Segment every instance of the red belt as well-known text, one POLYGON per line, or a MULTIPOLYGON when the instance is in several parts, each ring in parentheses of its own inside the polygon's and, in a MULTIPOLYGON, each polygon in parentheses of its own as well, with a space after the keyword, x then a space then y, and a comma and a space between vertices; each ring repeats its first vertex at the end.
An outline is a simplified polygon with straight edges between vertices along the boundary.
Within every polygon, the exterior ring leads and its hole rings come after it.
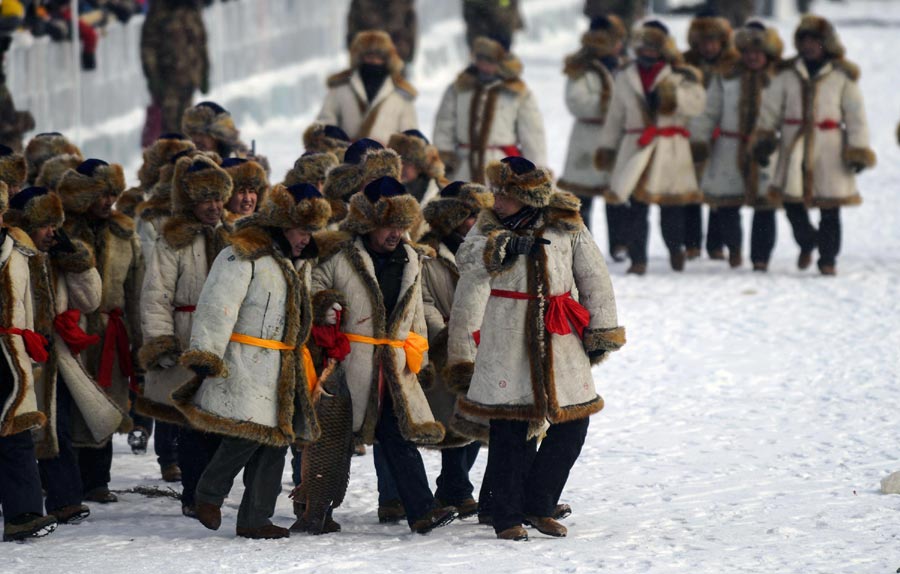
POLYGON ((648 145, 657 137, 670 137, 681 136, 686 138, 690 138, 690 133, 686 128, 679 126, 659 127, 652 125, 645 128, 630 129, 625 131, 626 134, 640 134, 638 141, 639 146, 644 147, 648 145))
POLYGON ((174 312, 179 312, 192 313, 196 311, 196 305, 188 305, 184 306, 178 306, 174 308, 174 312))
POLYGON ((104 343, 100 363, 100 368, 98 376, 98 384, 104 388, 110 388, 112 384, 112 370, 115 357, 118 356, 121 374, 130 380, 134 378, 134 373, 131 359, 129 338, 126 327, 122 319, 123 313, 120 307, 107 312, 108 320, 104 338, 104 343))
MULTIPOLYGON (((508 157, 520 157, 522 154, 520 149, 517 144, 511 144, 509 145, 491 145, 485 146, 485 149, 492 149, 501 151, 508 157)), ((470 144, 459 144, 458 147, 464 149, 474 149, 470 144)))
POLYGON ((18 335, 23 338, 26 351, 33 361, 40 363, 44 363, 50 358, 47 350, 48 340, 38 333, 30 330, 12 327, 7 328, 0 328, 0 334, 14 335, 18 335))
MULTIPOLYGON (((583 331, 590 323, 590 314, 588 310, 572 298, 570 291, 559 295, 552 295, 546 298, 549 304, 544 320, 546 330, 550 333, 564 335, 572 332, 570 324, 574 326, 579 337, 583 339, 583 331)), ((541 298, 538 296, 520 292, 492 289, 490 295, 496 297, 521 300, 534 300, 541 298)))
POLYGON ((79 310, 75 309, 70 309, 54 317, 54 326, 56 331, 65 342, 73 354, 76 355, 80 353, 90 346, 100 341, 99 335, 88 335, 79 325, 81 314, 79 310))
POLYGON ((749 137, 745 135, 738 132, 734 132, 722 130, 720 127, 716 127, 712 134, 712 139, 715 140, 721 137, 726 137, 731 138, 738 139, 744 142, 749 141, 749 137))
MULTIPOLYGON (((818 129, 823 130, 833 130, 841 128, 841 123, 835 120, 831 119, 827 119, 820 122, 814 124, 818 129)), ((803 125, 804 121, 801 119, 785 119, 784 122, 785 125, 803 125)))

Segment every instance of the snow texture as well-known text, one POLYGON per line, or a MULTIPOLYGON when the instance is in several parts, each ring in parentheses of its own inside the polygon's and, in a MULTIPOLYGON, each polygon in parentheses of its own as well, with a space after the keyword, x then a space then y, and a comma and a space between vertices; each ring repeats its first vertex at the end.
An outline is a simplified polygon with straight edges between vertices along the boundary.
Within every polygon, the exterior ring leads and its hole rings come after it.
MULTIPOLYGON (((628 327, 628 345, 594 372, 596 383, 608 406, 592 420, 588 440, 561 499, 573 506, 568 539, 551 539, 532 531, 529 543, 497 542, 491 529, 467 519, 424 536, 411 534, 405 525, 379 525, 375 513, 377 498, 371 454, 354 458, 349 495, 334 517, 344 526, 342 534, 314 537, 299 535, 278 542, 235 539, 234 521, 242 490, 239 479, 225 505, 223 527, 215 533, 182 516, 177 501, 125 493, 116 505, 92 505, 92 517, 79 526, 63 526, 41 541, 0 545, 0 571, 10 574, 55 571, 71 573, 230 572, 238 573, 459 571, 665 573, 893 573, 899 565, 900 497, 880 494, 880 480, 899 468, 897 446, 888 438, 900 435, 896 408, 900 335, 900 218, 895 199, 900 180, 900 155, 894 135, 900 110, 895 97, 900 75, 895 59, 900 2, 852 2, 817 5, 821 13, 834 18, 851 58, 862 66, 862 82, 879 166, 858 179, 865 204, 843 210, 844 242, 836 279, 796 270, 797 249, 783 214, 779 215, 779 242, 768 274, 729 270, 724 262, 689 262, 684 274, 670 272, 657 225, 653 220, 649 273, 643 279, 624 275, 624 264, 611 264, 621 323, 628 327)), ((539 97, 547 125, 551 167, 560 172, 571 122, 563 103, 562 56, 577 47, 578 29, 522 38, 517 49, 524 58, 526 78, 539 97)), ((276 181, 300 153, 300 135, 310 116, 261 126, 240 126, 271 160, 276 181)), ((162 485, 153 455, 132 456, 123 438, 116 438, 112 489, 162 485)), ((430 133, 439 96, 461 62, 448 62, 448 68, 417 75, 419 116, 425 133, 430 133)), ((274 521, 287 527, 292 521, 287 467, 284 491, 274 521)), ((440 456, 432 451, 422 451, 432 482, 439 472, 440 456)), ((602 209, 596 209, 594 222, 599 243, 606 250, 602 209)), ((671 18, 673 31, 683 45, 687 20, 671 18)), ((796 19, 778 22, 792 54, 791 31, 796 19)), ((484 450, 471 474, 479 486, 486 458, 484 450)))

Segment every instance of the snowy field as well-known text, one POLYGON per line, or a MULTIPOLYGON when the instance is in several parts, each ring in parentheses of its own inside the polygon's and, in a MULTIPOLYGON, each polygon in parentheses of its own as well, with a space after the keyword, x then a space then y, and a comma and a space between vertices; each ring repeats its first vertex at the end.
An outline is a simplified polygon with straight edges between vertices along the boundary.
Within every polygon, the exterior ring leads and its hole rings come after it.
MULTIPOLYGON (((0 545, 0 573, 145 573, 432 572, 459 571, 662 573, 888 573, 900 567, 900 497, 879 494, 879 480, 900 467, 897 385, 900 380, 900 211, 895 198, 900 187, 900 155, 894 135, 900 111, 896 96, 900 80, 895 41, 900 35, 900 1, 819 5, 822 13, 835 18, 851 59, 859 63, 878 167, 858 180, 865 204, 843 211, 844 241, 836 279, 795 269, 797 250, 784 217, 779 215, 779 243, 768 275, 729 270, 724 262, 689 262, 684 274, 672 273, 654 220, 649 273, 643 279, 624 275, 625 264, 611 264, 621 323, 628 329, 629 344, 594 373, 608 407, 592 419, 587 443, 562 498, 573 506, 568 539, 551 539, 534 532, 529 543, 502 543, 474 520, 458 521, 427 536, 412 535, 405 525, 379 525, 375 513, 377 496, 371 455, 354 458, 350 492, 335 516, 345 532, 320 538, 298 535, 283 541, 251 541, 234 538, 234 521, 242 490, 239 480, 224 508, 223 528, 215 533, 181 516, 178 501, 123 493, 117 505, 92 505, 92 518, 79 526, 63 526, 49 538, 30 543, 0 545)), ((547 124, 551 167, 561 170, 571 121, 563 105, 562 57, 577 47, 578 30, 519 44, 527 80, 539 97, 547 124)), ((278 177, 300 152, 300 134, 310 117, 264 126, 241 126, 269 158, 278 177)), ((112 489, 122 490, 142 485, 163 487, 153 455, 133 456, 121 436, 116 439, 112 489)), ((417 76, 419 115, 424 131, 430 134, 438 99, 455 72, 450 67, 417 76)), ((285 494, 278 505, 274 522, 286 526, 293 520, 288 494, 291 475, 285 468, 285 494)), ((427 450, 424 455, 431 480, 439 473, 440 456, 427 450)), ((472 478, 479 485, 487 453, 477 461, 472 478)), ((685 38, 686 20, 671 20, 675 35, 685 38)), ((795 20, 778 23, 788 38, 795 20)), ((597 237, 606 236, 598 209, 597 237)))

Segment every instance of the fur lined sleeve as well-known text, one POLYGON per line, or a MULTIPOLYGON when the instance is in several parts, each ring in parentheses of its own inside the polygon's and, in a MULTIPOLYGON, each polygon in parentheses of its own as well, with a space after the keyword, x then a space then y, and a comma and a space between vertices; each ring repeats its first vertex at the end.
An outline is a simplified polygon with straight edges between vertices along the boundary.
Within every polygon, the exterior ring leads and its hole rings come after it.
POLYGON ((853 81, 846 81, 841 98, 841 107, 846 128, 846 147, 844 151, 845 164, 856 164, 868 168, 874 167, 876 160, 874 151, 870 147, 869 131, 864 107, 863 98, 857 83, 853 81))
POLYGON ((145 338, 145 342, 141 347, 138 356, 141 366, 146 370, 154 369, 158 368, 158 363, 160 359, 167 355, 172 356, 177 356, 179 352, 179 345, 174 335, 168 335, 154 338, 145 338))
POLYGON ((455 393, 462 394, 467 393, 474 373, 474 362, 468 361, 450 364, 442 371, 441 376, 448 389, 455 393))
POLYGON ((76 309, 84 313, 92 313, 100 306, 102 295, 102 285, 101 278, 95 264, 95 259, 93 254, 86 244, 78 240, 72 240, 77 252, 73 254, 66 254, 60 257, 54 257, 52 262, 55 267, 64 274, 69 308, 76 309))
POLYGON ((339 303, 345 311, 348 307, 347 298, 339 291, 331 289, 324 289, 314 293, 311 298, 312 302, 313 324, 318 325, 326 325, 325 321, 326 315, 335 303, 339 303))
POLYGON ((529 158, 536 166, 543 166, 547 165, 546 141, 543 116, 538 106, 536 99, 529 89, 522 97, 517 116, 515 129, 523 156, 529 158))
MULTIPOLYGON (((689 129, 691 136, 692 145, 697 144, 706 146, 707 156, 714 129, 721 124, 724 92, 721 76, 715 76, 707 92, 706 104, 702 113, 691 120, 689 129)), ((695 155, 693 159, 697 164, 706 158, 699 158, 695 155)))
POLYGON ((485 237, 472 230, 458 251, 456 257, 460 275, 454 297, 448 328, 447 361, 450 365, 461 362, 475 362, 476 349, 474 332, 480 330, 485 308, 490 294, 490 279, 480 255, 484 249, 485 237))
MULTIPOLYGON (((613 152, 617 150, 623 134, 626 118, 626 112, 625 95, 631 91, 624 72, 618 74, 615 80, 612 97, 604 125, 601 131, 597 142, 598 150, 609 150, 613 152)), ((607 170, 612 168, 611 164, 607 168, 600 168, 607 170)))
POLYGON ((678 114, 689 117, 695 117, 703 113, 706 103, 706 91, 701 81, 696 80, 693 69, 690 73, 681 72, 674 75, 660 84, 657 89, 659 94, 659 112, 663 115, 678 114), (671 87, 663 87, 671 83, 671 87))
POLYGON ((515 237, 513 233, 505 230, 498 230, 490 233, 487 237, 484 245, 483 258, 485 269, 492 275, 496 275, 511 268, 515 262, 515 258, 509 257, 507 249, 511 240, 515 237))
POLYGON ((598 364, 607 358, 610 352, 618 351, 626 343, 625 331, 624 327, 618 327, 611 329, 585 329, 583 336, 583 342, 584 348, 590 359, 592 365, 598 364))
POLYGON ((70 240, 75 248, 75 253, 51 252, 50 257, 52 262, 56 269, 64 273, 81 273, 95 267, 96 263, 94 255, 91 249, 83 241, 76 239, 70 240))
POLYGON ((790 73, 783 71, 774 77, 764 89, 762 94, 759 115, 756 126, 757 132, 761 133, 770 132, 774 135, 776 131, 780 130, 783 119, 783 113, 782 108, 785 98, 785 81, 786 75, 790 73))
POLYGON ((612 285, 604 259, 597 244, 585 229, 573 236, 573 271, 580 304, 590 312, 590 322, 583 339, 585 351, 591 356, 593 352, 600 350, 616 350, 602 346, 604 333, 621 332, 621 343, 624 344, 624 329, 618 325, 616 302, 612 285))

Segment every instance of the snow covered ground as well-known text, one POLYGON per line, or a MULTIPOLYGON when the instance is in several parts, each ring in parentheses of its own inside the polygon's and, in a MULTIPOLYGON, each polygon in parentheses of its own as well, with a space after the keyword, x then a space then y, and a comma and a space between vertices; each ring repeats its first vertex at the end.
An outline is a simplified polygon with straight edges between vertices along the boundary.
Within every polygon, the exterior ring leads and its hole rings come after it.
MULTIPOLYGON (((535 532, 528 544, 499 543, 491 530, 467 519, 425 536, 411 535, 405 525, 379 525, 375 515, 377 497, 371 455, 354 459, 349 495, 336 514, 345 532, 325 537, 296 536, 279 542, 236 540, 232 529, 242 490, 239 480, 225 506, 223 529, 214 533, 181 516, 177 501, 125 493, 117 505, 95 506, 87 523, 61 528, 49 538, 32 543, 0 545, 0 571, 12 574, 38 571, 131 573, 207 572, 266 573, 364 571, 461 571, 664 573, 887 573, 899 567, 900 497, 879 494, 879 479, 900 468, 896 386, 900 378, 900 218, 894 197, 900 185, 900 155, 894 134, 900 112, 896 99, 900 70, 895 63, 900 2, 854 2, 821 5, 822 11, 845 25, 838 27, 852 60, 858 61, 879 167, 859 179, 864 206, 843 210, 844 245, 835 279, 795 270, 797 250, 785 220, 780 215, 779 242, 769 274, 761 275, 705 260, 689 263, 684 274, 672 274, 654 221, 649 274, 641 279, 624 275, 624 265, 611 264, 621 323, 627 327, 629 344, 594 373, 607 409, 592 419, 589 438, 562 498, 573 506, 568 539, 549 539, 535 532)), ((552 168, 561 170, 571 121, 562 102, 561 57, 577 46, 577 30, 520 42, 528 82, 537 93, 546 118, 552 168)), ((282 175, 300 151, 300 134, 310 117, 275 125, 242 127, 270 157, 276 175, 282 175)), ((132 456, 123 438, 116 439, 113 472, 114 490, 144 485, 163 487, 153 456, 132 456)), ((450 67, 418 78, 420 121, 429 134, 440 93, 455 73, 450 67)), ((287 526, 292 520, 286 468, 284 493, 274 520, 287 526)), ((431 480, 439 474, 439 455, 423 452, 431 480)), ((479 485, 486 456, 480 457, 472 474, 479 485)), ((672 20, 674 32, 683 39, 687 21, 672 20)), ((603 218, 597 213, 597 237, 604 237, 603 218)), ((795 21, 779 23, 787 38, 795 21)))

